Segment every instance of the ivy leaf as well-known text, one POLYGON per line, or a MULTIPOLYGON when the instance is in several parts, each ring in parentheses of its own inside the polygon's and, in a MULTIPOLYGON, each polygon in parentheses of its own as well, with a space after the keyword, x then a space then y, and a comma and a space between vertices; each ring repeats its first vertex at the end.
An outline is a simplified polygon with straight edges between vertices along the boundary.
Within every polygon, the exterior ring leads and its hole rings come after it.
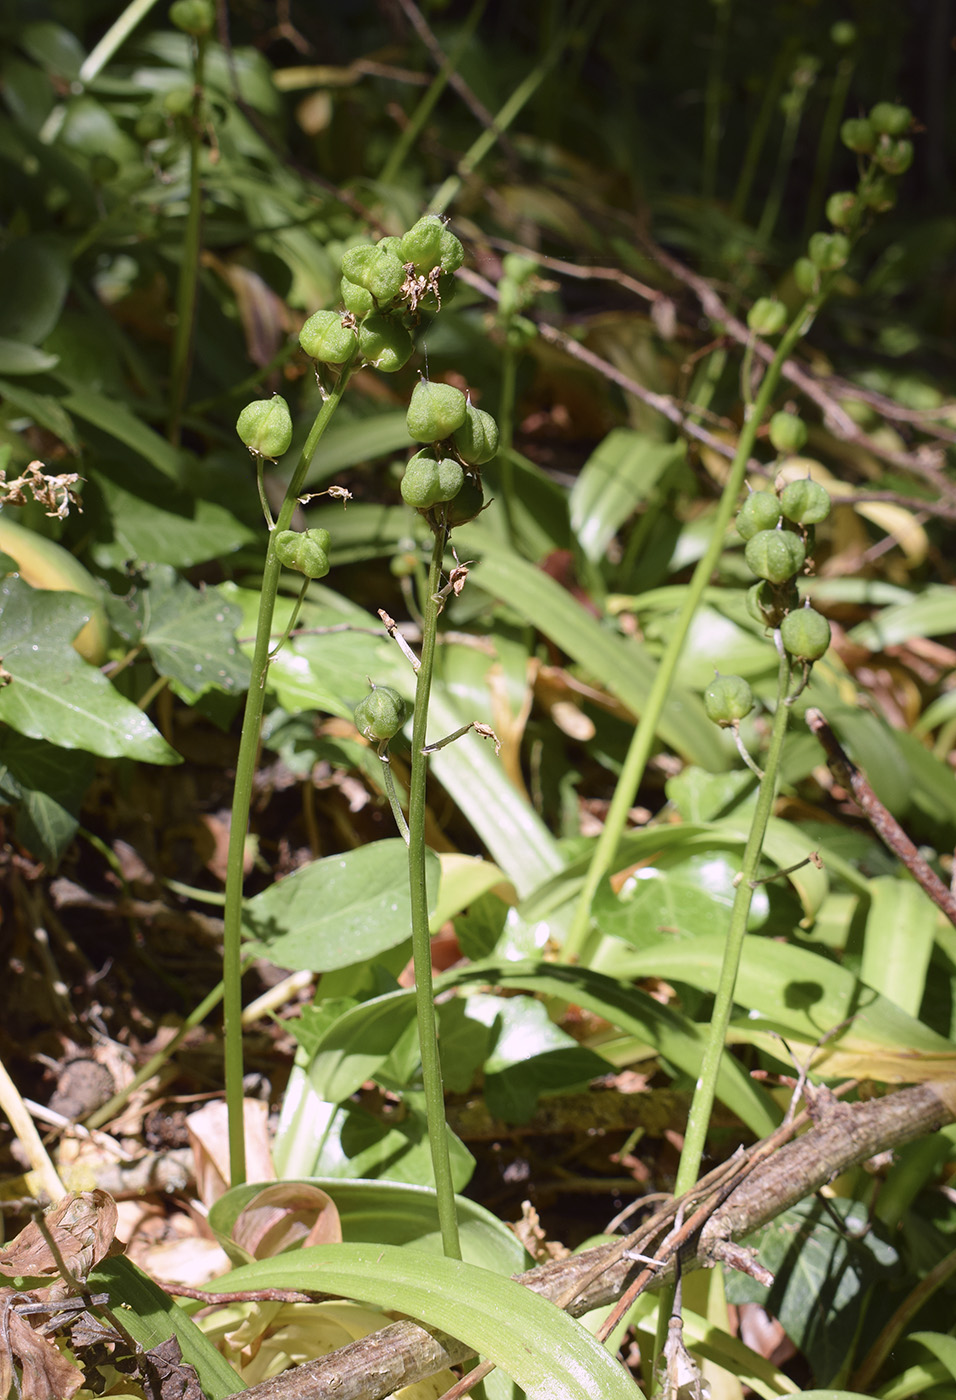
POLYGON ((91 603, 75 594, 34 590, 15 575, 0 582, 0 636, 3 648, 2 663, 11 680, 0 690, 0 719, 27 737, 47 740, 63 748, 80 749, 107 757, 125 757, 161 764, 179 763, 179 758, 140 709, 121 696, 101 672, 81 659, 71 642, 90 617, 91 603))
POLYGON ((169 565, 156 565, 140 571, 145 586, 134 589, 127 600, 115 599, 109 608, 112 623, 127 641, 146 646, 157 671, 184 686, 194 697, 214 688, 233 695, 248 687, 251 666, 236 644, 235 633, 241 619, 241 609, 225 600, 215 591, 201 591, 186 583, 169 565))

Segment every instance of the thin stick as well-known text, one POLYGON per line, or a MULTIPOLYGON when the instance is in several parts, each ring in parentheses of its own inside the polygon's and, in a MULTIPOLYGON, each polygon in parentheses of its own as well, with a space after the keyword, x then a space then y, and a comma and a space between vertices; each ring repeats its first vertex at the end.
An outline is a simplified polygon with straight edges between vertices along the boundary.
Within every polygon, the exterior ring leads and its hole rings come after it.
POLYGON ((849 791, 879 838, 904 864, 921 887, 956 927, 956 896, 935 873, 899 824, 877 797, 863 775, 849 759, 821 712, 815 708, 806 711, 807 724, 826 751, 828 766, 839 783, 849 791))

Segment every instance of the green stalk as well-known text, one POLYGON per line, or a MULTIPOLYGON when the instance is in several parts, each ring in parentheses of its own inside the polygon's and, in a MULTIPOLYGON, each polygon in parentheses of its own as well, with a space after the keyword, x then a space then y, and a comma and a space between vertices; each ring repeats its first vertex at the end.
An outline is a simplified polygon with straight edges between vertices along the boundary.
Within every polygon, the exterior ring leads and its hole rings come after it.
POLYGON ((803 235, 805 241, 818 225, 821 219, 832 160, 852 76, 855 69, 855 60, 850 56, 846 56, 838 63, 820 135, 812 184, 807 203, 803 235))
POLYGON ((756 233, 758 243, 766 245, 772 236, 777 223, 798 135, 809 90, 809 85, 799 67, 793 75, 790 90, 784 100, 784 126, 774 172, 756 233))
POLYGON ((410 150, 419 136, 433 109, 469 45, 475 29, 485 7, 486 0, 476 0, 465 22, 459 40, 442 65, 392 149, 379 176, 379 182, 384 185, 393 184, 410 150))
POLYGON ((716 189, 718 156, 720 140, 720 116, 724 61, 726 53, 731 7, 731 0, 721 0, 717 8, 716 27, 708 72, 705 99, 703 153, 702 166, 702 198, 711 199, 716 189))
POLYGON ((243 1063, 241 1017, 241 925, 243 886, 243 859, 264 704, 272 625, 281 566, 275 552, 275 539, 279 531, 288 529, 310 465, 319 442, 341 400, 351 372, 351 363, 347 363, 316 417, 287 488, 274 528, 270 533, 262 583, 250 683, 247 695, 235 777, 225 890, 223 972, 225 1086, 228 1117, 231 1185, 243 1184, 246 1175, 243 1124, 243 1063))
POLYGON ((724 1049, 743 942, 753 895, 753 882, 757 879, 765 835, 775 796, 781 755, 790 713, 787 702, 791 675, 791 660, 785 655, 779 659, 776 708, 766 760, 737 885, 701 1070, 692 1101, 674 1192, 677 1197, 689 1190, 697 1179, 714 1101, 719 1068, 724 1049))
POLYGON ((459 1259, 461 1255, 455 1197, 448 1147, 442 1077, 434 1002, 425 864, 425 833, 427 762, 426 754, 428 706, 433 673, 440 603, 437 598, 448 531, 443 523, 436 528, 425 599, 424 624, 416 688, 409 790, 408 844, 413 955, 417 1014, 426 1114, 444 1256, 459 1259))
POLYGON ((194 86, 190 125, 189 150, 189 196, 176 303, 177 318, 170 365, 170 402, 168 432, 169 439, 175 446, 179 443, 182 417, 192 361, 193 335, 198 289, 202 207, 201 171, 204 62, 206 41, 204 35, 195 39, 194 86))
POLYGON ((758 114, 751 127, 747 145, 731 206, 732 219, 741 220, 744 216, 752 185, 758 169, 761 155, 770 127, 784 79, 792 61, 795 48, 793 41, 788 41, 778 52, 773 71, 766 85, 758 114))
POLYGON ((765 374, 752 410, 747 416, 738 441, 737 450, 716 512, 710 544, 696 567, 671 637, 659 664, 647 703, 633 736, 600 837, 597 841, 564 948, 564 957, 570 961, 580 957, 590 930, 590 912, 593 898, 614 857, 643 777, 663 707, 670 691, 689 628, 722 551, 729 522, 738 502, 757 431, 777 389, 783 364, 804 329, 811 310, 810 301, 799 312, 783 336, 776 353, 765 374))

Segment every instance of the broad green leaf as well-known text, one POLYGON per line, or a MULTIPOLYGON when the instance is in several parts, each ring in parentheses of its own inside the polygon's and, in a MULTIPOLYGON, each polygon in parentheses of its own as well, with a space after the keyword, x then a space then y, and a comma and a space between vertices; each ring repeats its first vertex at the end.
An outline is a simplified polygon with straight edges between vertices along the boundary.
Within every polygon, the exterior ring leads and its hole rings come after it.
POLYGON ((640 1391, 621 1365, 575 1320, 518 1283, 462 1261, 437 1258, 433 1253, 388 1245, 343 1244, 309 1247, 292 1254, 246 1266, 214 1281, 218 1291, 265 1287, 318 1288, 384 1308, 394 1308, 455 1337, 506 1371, 533 1400, 637 1400, 640 1391))
POLYGON ((453 918, 494 887, 507 883, 504 873, 491 862, 456 852, 446 852, 439 856, 441 867, 441 879, 438 896, 438 903, 430 921, 430 931, 435 934, 448 920, 453 918))
POLYGON ((128 561, 167 564, 177 568, 183 568, 231 553, 255 538, 253 532, 222 506, 213 501, 199 500, 166 486, 140 484, 136 492, 130 491, 100 472, 91 472, 90 476, 101 490, 110 521, 111 539, 94 543, 92 551, 97 563, 106 568, 123 568, 128 561))
MULTIPOLYGON (((310 1175, 343 1179, 376 1178, 417 1185, 429 1185, 435 1179, 423 1098, 421 1094, 406 1092, 402 1097, 402 1113, 392 1121, 370 1113, 357 1102, 347 1102, 336 1110, 318 1140, 314 1130, 311 1136, 314 1160, 310 1175)), ((452 1180, 455 1191, 463 1191, 474 1173, 475 1158, 450 1128, 446 1127, 452 1180)))
MULTIPOLYGON (((345 1243, 409 1245, 441 1255, 442 1247, 435 1193, 432 1187, 393 1182, 314 1177, 306 1181, 329 1193, 338 1211, 345 1243)), ((527 1253, 512 1231, 490 1211, 465 1197, 457 1198, 457 1213, 464 1260, 505 1275, 520 1272, 531 1265, 527 1253)), ((228 1190, 211 1208, 208 1221, 215 1231, 228 1235, 237 1216, 262 1189, 260 1185, 248 1184, 228 1190)))
MULTIPOLYGON (((706 1028, 695 1025, 679 1013, 663 1005, 639 989, 578 966, 539 962, 512 963, 489 960, 436 978, 436 986, 457 986, 465 991, 472 984, 512 987, 577 1003, 649 1045, 694 1080, 699 1076, 706 1028)), ((718 1096, 759 1138, 770 1133, 779 1121, 779 1113, 769 1096, 752 1082, 737 1062, 724 1057, 718 1082, 718 1096)), ((690 948, 695 945, 689 942, 680 946, 690 948)))
POLYGON ((387 455, 408 450, 409 444, 405 410, 395 410, 345 422, 334 421, 321 440, 306 477, 306 485, 312 487, 361 462, 373 462, 387 455))
POLYGON ((70 278, 70 263, 64 246, 56 239, 48 235, 23 238, 7 243, 0 253, 0 283, 4 288, 4 296, 0 304, 0 338, 37 347, 56 326, 68 291, 70 278))
MULTIPOLYGON (((474 583, 503 601, 548 637, 553 639, 591 676, 638 716, 643 713, 657 667, 641 645, 608 631, 551 577, 503 548, 488 550, 486 537, 473 526, 460 531, 465 549, 482 549, 484 555, 472 575, 474 583)), ((705 768, 719 770, 727 767, 727 759, 714 727, 707 721, 700 698, 682 690, 673 690, 664 708, 658 730, 663 740, 685 758, 705 768)))
MULTIPOLYGON (((283 967, 321 972, 368 960, 408 938, 410 926, 407 849, 402 839, 389 839, 310 863, 244 903, 243 929, 265 956, 283 967)), ((437 857, 428 851, 426 860, 430 908, 435 906, 440 870, 437 857)))
POLYGON ((60 400, 51 395, 38 393, 5 380, 0 380, 0 398, 29 416, 39 426, 52 433, 74 452, 79 451, 79 443, 74 425, 70 417, 63 408, 60 400))
POLYGON ((93 757, 81 750, 70 750, 24 736, 12 728, 0 730, 0 792, 16 804, 15 829, 17 838, 36 856, 52 867, 56 866, 76 832, 82 801, 94 773, 93 757))
POLYGON ((0 582, 0 635, 3 639, 3 663, 13 679, 0 690, 0 719, 28 737, 47 740, 63 748, 77 748, 106 757, 127 757, 151 763, 170 764, 181 761, 142 711, 122 697, 98 669, 84 662, 71 646, 74 637, 91 615, 90 601, 73 594, 34 590, 14 575, 0 582))
POLYGON ((414 992, 402 988, 358 1004, 342 1012, 322 1034, 312 1053, 309 1066, 309 1080, 315 1090, 327 1101, 335 1103, 344 1101, 379 1070, 413 1021, 415 1014, 414 992))
POLYGON ((885 608, 870 619, 852 628, 848 634, 850 640, 873 651, 883 651, 891 646, 908 642, 915 637, 928 637, 952 633, 956 624, 956 592, 951 586, 930 584, 919 593, 898 604, 885 608))
POLYGON ((826 1211, 819 1200, 811 1198, 785 1211, 770 1224, 747 1238, 747 1244, 756 1246, 760 1262, 776 1276, 772 1291, 741 1273, 727 1273, 726 1284, 728 1302, 754 1301, 771 1307, 793 1342, 810 1362, 814 1376, 823 1381, 835 1379, 847 1362, 849 1341, 864 1327, 866 1336, 875 1336, 893 1309, 891 1284, 898 1272, 899 1256, 868 1224, 866 1210, 861 1204, 837 1198, 830 1200, 826 1211))
POLYGON ((62 399, 64 409, 93 425, 133 450, 165 476, 177 483, 185 483, 186 460, 182 454, 124 405, 86 388, 82 393, 70 393, 62 399))
POLYGON ((175 1335, 179 1342, 184 1361, 196 1368, 203 1394, 210 1400, 220 1400, 246 1388, 238 1375, 203 1333, 167 1292, 122 1255, 102 1260, 89 1274, 89 1285, 96 1292, 108 1292, 111 1306, 116 1309, 133 1338, 145 1349, 153 1348, 175 1335))
MULTIPOLYGON (((956 1047, 871 988, 839 964, 815 952, 752 935, 745 936, 734 998, 749 1013, 745 1025, 737 1025, 734 1034, 743 1039, 770 1029, 816 1047, 821 1038, 849 1023, 814 1053, 814 1071, 832 1077, 843 1075, 866 1077, 887 1082, 916 1082, 952 1075, 956 1062, 956 1047)), ((664 942, 619 960, 618 971, 634 977, 658 976, 711 991, 716 987, 724 951, 724 939, 706 933, 680 943, 664 942)), ((780 1055, 779 1042, 772 1054, 780 1055)))
POLYGON ((869 880, 870 905, 867 915, 860 977, 863 982, 881 993, 913 1017, 918 1017, 925 989, 926 977, 934 945, 936 925, 940 916, 937 907, 914 882, 885 876, 869 880))
POLYGON ((144 644, 159 675, 169 676, 198 696, 211 688, 234 694, 247 688, 251 669, 234 638, 242 614, 237 606, 224 600, 217 591, 199 591, 177 576, 169 565, 147 566, 142 572, 143 585, 135 587, 125 599, 116 599, 109 611, 115 628, 128 642, 144 644))
POLYGON ((0 374, 11 375, 30 375, 42 373, 51 369, 57 364, 58 357, 27 343, 0 336, 0 374))
POLYGON ((588 459, 575 481, 570 498, 570 516, 580 547, 593 563, 601 560, 611 539, 640 503, 646 500, 660 478, 672 465, 686 456, 686 444, 661 442, 631 428, 615 428, 610 431, 588 459))
POLYGON ((956 1380, 956 1338, 944 1333, 929 1331, 920 1331, 906 1334, 906 1342, 911 1343, 916 1343, 925 1347, 943 1364, 951 1377, 956 1380))
MULTIPOLYGON (((600 932, 623 940, 636 948, 645 948, 659 942, 662 937, 692 939, 702 927, 727 935, 736 891, 734 882, 741 862, 718 849, 684 855, 678 847, 633 870, 615 892, 605 881, 596 893, 591 913, 600 932)), ((768 910, 766 891, 756 891, 752 902, 748 927, 758 928, 766 919, 768 910)))

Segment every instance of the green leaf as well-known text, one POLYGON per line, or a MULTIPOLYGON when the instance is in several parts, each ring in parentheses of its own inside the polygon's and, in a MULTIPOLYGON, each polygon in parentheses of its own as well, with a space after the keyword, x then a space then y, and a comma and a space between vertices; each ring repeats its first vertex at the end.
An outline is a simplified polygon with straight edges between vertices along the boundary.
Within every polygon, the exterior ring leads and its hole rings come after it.
POLYGON ((81 803, 95 771, 92 756, 80 750, 67 750, 44 741, 29 738, 12 729, 0 730, 0 790, 16 804, 15 830, 17 837, 32 853, 51 867, 55 867, 75 834, 78 825, 81 803))
POLYGON ((184 1361, 196 1368, 203 1395, 209 1400, 220 1400, 245 1388, 244 1383, 212 1343, 167 1292, 124 1257, 116 1256, 102 1260, 89 1274, 89 1284, 95 1292, 109 1292, 111 1306, 118 1311, 123 1323, 134 1339, 145 1349, 154 1347, 174 1336, 178 1339, 184 1361))
POLYGON ((631 428, 615 428, 610 431, 588 459, 574 483, 570 498, 570 518, 580 546, 591 562, 598 562, 604 557, 607 547, 619 528, 642 502, 646 500, 661 477, 672 466, 686 457, 686 447, 683 442, 663 443, 631 428))
POLYGON ((62 399, 63 407, 71 413, 98 428, 134 451, 164 476, 178 483, 183 479, 186 465, 185 457, 165 439, 161 437, 127 407, 90 389, 81 392, 68 394, 62 399))
MULTIPOLYGON (((481 563, 472 571, 472 581, 507 604, 569 654, 590 675, 613 694, 636 715, 643 713, 657 667, 641 643, 621 637, 607 630, 552 578, 501 546, 489 547, 488 535, 473 525, 455 533, 467 550, 481 550, 481 563)), ((690 761, 709 769, 722 770, 728 762, 714 726, 707 720, 700 697, 674 687, 663 710, 658 732, 663 740, 690 761)))
POLYGON ((312 486, 330 479, 342 471, 363 462, 373 462, 387 455, 406 451, 410 445, 406 422, 406 414, 404 408, 358 419, 354 417, 348 421, 335 421, 324 435, 306 476, 306 484, 312 486))
POLYGON ((62 406, 59 399, 47 394, 40 394, 5 380, 0 380, 0 397, 31 418, 35 424, 54 434, 73 452, 79 451, 79 442, 73 422, 62 406))
MULTIPOLYGON (((433 1181, 433 1164, 422 1094, 406 1093, 402 1097, 402 1114, 394 1121, 383 1120, 354 1102, 347 1103, 334 1112, 328 1127, 322 1132, 313 1170, 314 1174, 345 1179, 382 1177, 394 1181, 425 1186, 433 1181)), ((453 1186, 456 1191, 463 1190, 474 1174, 475 1161, 471 1153, 450 1129, 446 1128, 453 1186)), ((316 1136, 313 1130, 312 1139, 314 1145, 316 1136)))
POLYGON ((308 1071, 309 1081, 325 1101, 336 1103, 344 1101, 379 1070, 413 1021, 415 1014, 414 992, 401 988, 348 1008, 326 1028, 314 1048, 308 1071))
POLYGON ((0 305, 0 338, 37 347, 54 328, 59 318, 68 291, 70 278, 70 263, 63 247, 57 239, 45 235, 12 241, 0 253, 0 284, 5 289, 0 305))
POLYGON ((930 1331, 920 1331, 907 1334, 905 1339, 909 1343, 916 1343, 925 1347, 940 1361, 952 1377, 956 1380, 956 1338, 947 1334, 930 1331))
POLYGON ((862 963, 860 970, 861 980, 881 993, 913 1017, 918 1017, 926 986, 926 977, 933 950, 939 911, 926 894, 912 881, 882 876, 869 880, 870 906, 867 912, 862 963))
MULTIPOLYGON (((310 863, 246 902, 243 915, 244 930, 264 955, 283 967, 321 972, 365 961, 407 939, 410 929, 407 848, 401 839, 390 839, 310 863)), ((430 910, 435 906, 440 875, 439 861, 430 851, 426 860, 430 910)))
MULTIPOLYGON (((443 1253, 434 1188, 404 1183, 312 1177, 303 1180, 329 1193, 338 1211, 345 1243, 409 1245, 438 1254, 443 1253)), ((458 1197, 456 1204, 463 1257, 469 1262, 508 1276, 529 1267, 529 1256, 512 1231, 486 1208, 465 1197, 458 1197)), ((263 1188, 258 1184, 248 1184, 228 1190, 211 1208, 208 1222, 215 1231, 228 1235, 236 1218, 263 1188)))
POLYGON ((433 1253, 387 1245, 343 1244, 309 1247, 292 1254, 242 1267, 214 1281, 217 1291, 265 1287, 318 1288, 384 1308, 394 1308, 454 1336, 505 1370, 533 1400, 638 1400, 639 1390, 620 1364, 579 1323, 522 1285, 465 1262, 436 1257, 433 1253))
POLYGON ((29 344, 0 336, 0 374, 13 375, 31 375, 45 372, 53 368, 58 363, 58 357, 41 350, 29 344))
POLYGON ((0 690, 0 719, 30 738, 45 739, 64 748, 81 749, 107 757, 126 757, 159 764, 178 763, 179 758, 142 711, 122 697, 98 669, 84 662, 72 648, 72 640, 91 614, 90 602, 73 594, 34 590, 14 575, 0 582, 0 635, 3 639, 3 663, 13 679, 0 690))
POLYGON ((771 1290, 745 1275, 727 1271, 726 1284, 728 1302, 760 1302, 776 1316, 793 1342, 806 1356, 817 1379, 825 1382, 845 1371, 850 1341, 865 1327, 865 1335, 875 1336, 893 1308, 891 1284, 898 1272, 899 1258, 895 1249, 880 1239, 861 1204, 836 1198, 829 1201, 827 1211, 817 1199, 802 1201, 746 1240, 749 1245, 756 1245, 760 1262, 776 1276, 771 1290))
POLYGON ((183 568, 231 553, 256 538, 252 531, 222 506, 213 501, 197 500, 166 485, 140 483, 135 494, 100 472, 91 472, 90 477, 100 489, 110 520, 110 537, 94 543, 92 553, 102 568, 123 568, 127 561, 161 563, 183 568))
POLYGON ((146 645, 157 672, 179 682, 196 696, 214 688, 233 695, 247 688, 251 669, 234 638, 242 615, 239 607, 224 600, 217 591, 199 591, 181 579, 169 565, 154 565, 140 571, 146 587, 135 587, 125 599, 115 599, 109 611, 114 627, 129 643, 146 645))
POLYGON ((870 619, 852 628, 847 635, 851 641, 872 651, 883 651, 891 646, 909 642, 913 638, 949 634, 953 632, 954 600, 952 587, 944 585, 928 585, 923 591, 894 606, 887 607, 870 619))
MULTIPOLYGON (((445 974, 435 982, 439 986, 456 986, 464 990, 473 983, 513 987, 577 1003, 601 1016, 625 1032, 654 1047, 666 1059, 697 1080, 705 1042, 704 1030, 670 1008, 662 1005, 641 990, 582 967, 554 963, 534 962, 515 963, 490 960, 445 974)), ((779 1112, 768 1095, 753 1083, 735 1060, 724 1057, 718 1082, 718 1096, 759 1138, 770 1133, 779 1121, 779 1112)))

